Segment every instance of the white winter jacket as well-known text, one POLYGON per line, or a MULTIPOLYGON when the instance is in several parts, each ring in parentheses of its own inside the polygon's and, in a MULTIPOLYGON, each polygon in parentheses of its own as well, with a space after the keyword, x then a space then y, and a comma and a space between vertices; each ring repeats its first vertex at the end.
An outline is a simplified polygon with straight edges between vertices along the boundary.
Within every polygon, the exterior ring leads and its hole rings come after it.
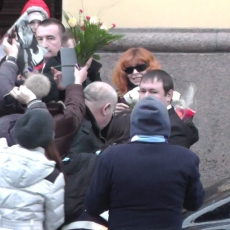
POLYGON ((0 227, 16 230, 56 230, 64 221, 64 178, 62 173, 55 169, 55 161, 49 161, 45 156, 43 148, 37 148, 33 150, 27 150, 18 145, 4 148, 4 147, 0 140, 0 227))

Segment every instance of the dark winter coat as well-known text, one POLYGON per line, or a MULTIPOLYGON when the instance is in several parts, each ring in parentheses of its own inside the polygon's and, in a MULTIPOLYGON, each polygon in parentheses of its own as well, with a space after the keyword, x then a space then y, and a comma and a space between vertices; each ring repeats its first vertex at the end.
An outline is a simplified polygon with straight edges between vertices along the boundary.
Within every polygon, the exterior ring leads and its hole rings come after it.
POLYGON ((92 215, 97 216, 109 209, 109 229, 125 229, 129 230, 150 229, 170 229, 177 230, 181 229, 182 223, 182 209, 195 210, 199 208, 202 204, 204 196, 204 192, 200 181, 199 166, 199 159, 197 155, 184 147, 167 144, 137 143, 132 143, 114 146, 110 147, 101 154, 97 167, 86 196, 86 210, 92 215))
POLYGON ((174 109, 174 107, 173 107, 168 110, 170 120, 171 128, 171 134, 169 139, 169 143, 176 145, 182 146, 188 148, 199 140, 199 137, 198 130, 193 123, 189 124, 188 125, 183 122, 177 114, 174 109))
POLYGON ((85 203, 87 212, 93 216, 97 216, 109 209, 109 230, 136 230, 143 229, 150 230, 154 229, 161 230, 179 230, 182 226, 182 209, 193 210, 197 210, 202 204, 204 197, 204 191, 200 180, 199 167, 199 157, 189 149, 179 146, 168 144, 167 140, 170 135, 170 123, 167 109, 160 101, 153 97, 146 97, 138 102, 131 113, 131 124, 130 131, 131 143, 112 146, 105 150, 100 156, 97 166, 86 195, 85 203))
POLYGON ((96 151, 101 149, 105 142, 105 140, 101 133, 101 132, 93 115, 88 107, 86 107, 86 114, 81 125, 77 131, 75 133, 73 138, 72 143, 68 156, 70 156, 81 153, 95 153, 96 151))

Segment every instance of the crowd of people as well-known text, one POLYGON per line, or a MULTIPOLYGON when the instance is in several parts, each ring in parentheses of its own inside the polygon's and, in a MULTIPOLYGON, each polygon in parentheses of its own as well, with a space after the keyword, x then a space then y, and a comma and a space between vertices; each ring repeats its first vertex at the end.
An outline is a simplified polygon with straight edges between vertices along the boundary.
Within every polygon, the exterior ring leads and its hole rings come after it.
POLYGON ((171 103, 174 89, 173 79, 170 74, 163 70, 154 56, 145 48, 131 48, 121 55, 114 69, 112 77, 115 88, 100 79, 100 64, 91 58, 82 69, 74 68, 74 83, 64 88, 62 84, 61 64, 60 51, 63 47, 72 47, 71 36, 60 20, 50 18, 49 10, 43 1, 29 0, 22 12, 28 12, 29 23, 39 45, 46 49, 43 63, 25 75, 19 73, 18 59, 19 51, 17 40, 13 39, 11 44, 6 37, 2 43, 6 56, 1 60, 0 71, 0 228, 19 230, 44 230, 105 229, 136 229, 179 230, 182 226, 182 209, 194 211, 201 207, 204 197, 204 192, 199 173, 199 157, 189 149, 199 138, 198 130, 193 122, 187 123, 180 119, 171 103), (132 110, 125 101, 124 95, 139 85, 139 100, 132 110))

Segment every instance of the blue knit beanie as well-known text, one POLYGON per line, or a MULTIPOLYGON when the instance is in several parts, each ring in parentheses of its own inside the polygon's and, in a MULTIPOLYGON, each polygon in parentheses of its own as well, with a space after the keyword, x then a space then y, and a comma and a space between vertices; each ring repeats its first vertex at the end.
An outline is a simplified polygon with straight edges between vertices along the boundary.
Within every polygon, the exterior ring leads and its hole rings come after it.
POLYGON ((170 135, 170 128, 171 130, 169 117, 167 109, 165 105, 157 99, 152 96, 149 96, 139 101, 135 106, 131 114, 131 123, 130 136, 131 138, 136 135, 145 135, 149 136, 156 135, 161 135, 168 139, 170 135))

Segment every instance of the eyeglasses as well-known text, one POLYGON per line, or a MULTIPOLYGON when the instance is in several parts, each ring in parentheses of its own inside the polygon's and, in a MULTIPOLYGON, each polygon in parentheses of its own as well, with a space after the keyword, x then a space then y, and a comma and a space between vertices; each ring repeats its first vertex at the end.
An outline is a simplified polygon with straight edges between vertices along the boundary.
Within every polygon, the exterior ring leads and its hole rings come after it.
POLYGON ((134 71, 135 68, 137 72, 141 72, 146 70, 148 66, 145 64, 140 64, 135 66, 125 68, 124 71, 124 72, 128 74, 132 74, 134 71))

